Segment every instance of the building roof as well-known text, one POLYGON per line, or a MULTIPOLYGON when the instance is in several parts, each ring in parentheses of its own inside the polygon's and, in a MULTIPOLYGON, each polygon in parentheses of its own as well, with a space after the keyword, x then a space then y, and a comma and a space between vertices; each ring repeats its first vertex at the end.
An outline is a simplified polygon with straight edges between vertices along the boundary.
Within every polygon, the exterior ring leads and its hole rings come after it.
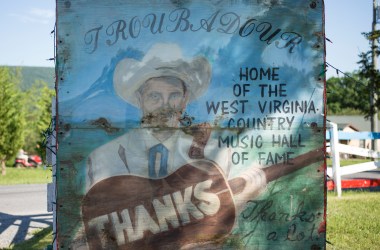
POLYGON ((371 124, 370 119, 365 119, 363 114, 363 116, 355 115, 357 116, 327 116, 327 120, 332 122, 338 124, 338 128, 341 128, 341 126, 348 125, 355 129, 359 131, 371 131, 371 124))
POLYGON ((343 130, 348 127, 355 131, 359 131, 361 130, 349 123, 338 123, 337 126, 338 126, 338 130, 343 130))

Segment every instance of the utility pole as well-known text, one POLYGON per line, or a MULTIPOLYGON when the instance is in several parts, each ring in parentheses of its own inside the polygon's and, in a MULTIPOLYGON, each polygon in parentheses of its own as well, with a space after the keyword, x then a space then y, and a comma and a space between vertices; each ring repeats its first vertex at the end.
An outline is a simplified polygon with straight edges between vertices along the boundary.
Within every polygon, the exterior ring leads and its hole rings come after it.
MULTIPOLYGON (((374 111, 371 117, 371 132, 378 132, 378 111, 376 105, 377 96, 376 91, 376 82, 375 84, 376 77, 373 77, 371 81, 371 107, 373 107, 373 111, 374 111)), ((373 69, 376 70, 377 68, 377 56, 376 52, 377 48, 377 39, 375 36, 372 40, 372 59, 373 69)), ((372 31, 373 35, 376 31, 377 17, 377 0, 373 0, 373 14, 372 31)), ((372 140, 372 150, 377 150, 377 144, 376 140, 372 140)))

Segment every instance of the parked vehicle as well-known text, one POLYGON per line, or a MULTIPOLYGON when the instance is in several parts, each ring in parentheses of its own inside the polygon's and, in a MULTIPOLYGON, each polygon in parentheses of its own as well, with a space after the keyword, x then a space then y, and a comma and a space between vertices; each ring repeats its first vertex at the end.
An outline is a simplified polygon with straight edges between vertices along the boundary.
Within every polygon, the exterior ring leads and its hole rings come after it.
POLYGON ((27 155, 23 150, 21 154, 20 151, 15 160, 14 167, 19 168, 24 168, 31 167, 36 168, 42 165, 42 160, 40 156, 36 155, 27 155))

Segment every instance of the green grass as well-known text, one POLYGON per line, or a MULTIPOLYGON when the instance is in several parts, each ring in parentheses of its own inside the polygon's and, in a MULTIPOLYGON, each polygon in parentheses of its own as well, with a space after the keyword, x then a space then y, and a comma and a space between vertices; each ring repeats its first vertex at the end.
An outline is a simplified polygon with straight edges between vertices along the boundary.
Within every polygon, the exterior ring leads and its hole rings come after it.
POLYGON ((47 248, 47 246, 52 244, 53 237, 52 236, 52 227, 48 227, 48 228, 43 229, 35 232, 33 237, 30 239, 18 244, 12 245, 8 248, 4 248, 1 250, 42 250, 47 248))
POLYGON ((48 183, 52 181, 52 176, 51 167, 49 168, 44 169, 43 167, 40 167, 36 169, 32 168, 19 168, 7 167, 6 170, 6 175, 4 175, 4 176, 0 174, 0 185, 4 185, 27 184, 41 184, 48 183))
MULTIPOLYGON (((347 166, 350 165, 362 163, 372 161, 369 159, 364 159, 353 158, 349 159, 341 159, 340 162, 341 167, 347 166)), ((332 166, 332 162, 331 158, 328 158, 326 161, 328 167, 330 167, 332 166)))
MULTIPOLYGON (((327 250, 344 250, 379 249, 380 215, 380 193, 372 192, 350 191, 348 192, 344 191, 342 197, 338 198, 331 192, 328 193, 327 217, 327 234, 326 238, 331 244, 327 243, 327 250)), ((25 249, 38 250, 43 249, 52 242, 52 228, 47 228, 37 233, 33 238, 29 240, 11 247, 10 249, 25 249)))
POLYGON ((379 249, 380 217, 380 192, 370 192, 350 191, 348 192, 344 192, 341 198, 336 197, 333 193, 328 193, 327 218, 327 240, 333 245, 327 244, 327 249, 345 250, 348 249, 379 249))

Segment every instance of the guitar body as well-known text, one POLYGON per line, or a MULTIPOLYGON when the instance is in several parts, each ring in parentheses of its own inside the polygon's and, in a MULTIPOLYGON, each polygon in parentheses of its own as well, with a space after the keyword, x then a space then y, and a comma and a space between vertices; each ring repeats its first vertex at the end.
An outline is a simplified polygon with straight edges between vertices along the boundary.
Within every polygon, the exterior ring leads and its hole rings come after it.
POLYGON ((235 222, 235 207, 231 190, 222 172, 213 162, 201 160, 184 166, 165 178, 161 179, 151 179, 128 175, 110 177, 95 184, 85 196, 82 206, 82 212, 87 240, 90 249, 179 249, 185 246, 195 246, 213 242, 217 242, 230 233, 235 222))

